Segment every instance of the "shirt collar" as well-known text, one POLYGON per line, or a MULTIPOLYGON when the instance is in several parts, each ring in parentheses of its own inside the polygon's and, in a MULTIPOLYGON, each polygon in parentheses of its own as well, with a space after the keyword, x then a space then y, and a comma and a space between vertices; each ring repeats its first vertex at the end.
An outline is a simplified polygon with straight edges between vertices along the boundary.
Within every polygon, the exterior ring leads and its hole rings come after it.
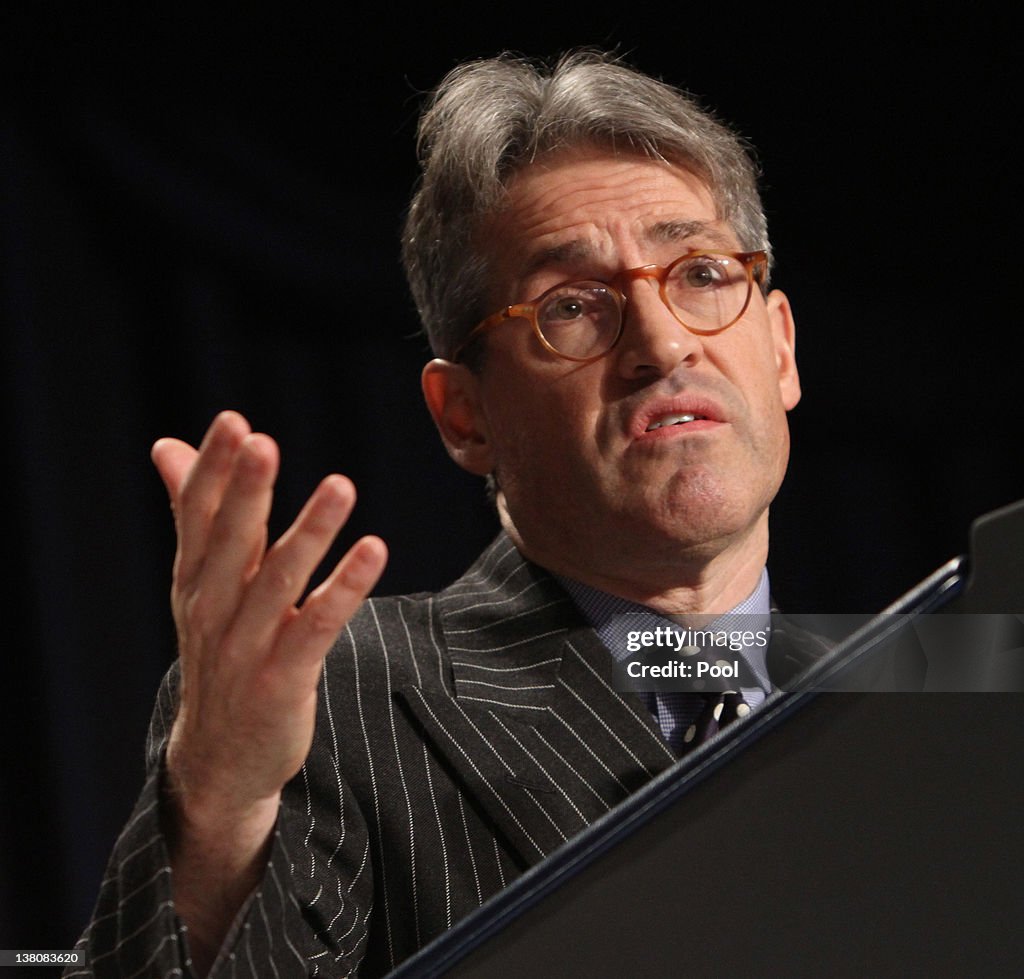
MULTIPOLYGON (((652 625, 675 626, 670 620, 651 608, 601 591, 570 578, 555 576, 617 661, 625 659, 628 654, 624 644, 616 639, 621 616, 630 613, 650 618, 652 625)), ((705 628, 712 629, 729 615, 744 615, 748 623, 756 622, 759 628, 770 629, 771 617, 770 585, 767 569, 763 568, 756 588, 746 598, 705 628)), ((739 652, 765 691, 772 689, 766 663, 766 646, 745 645, 739 652)))

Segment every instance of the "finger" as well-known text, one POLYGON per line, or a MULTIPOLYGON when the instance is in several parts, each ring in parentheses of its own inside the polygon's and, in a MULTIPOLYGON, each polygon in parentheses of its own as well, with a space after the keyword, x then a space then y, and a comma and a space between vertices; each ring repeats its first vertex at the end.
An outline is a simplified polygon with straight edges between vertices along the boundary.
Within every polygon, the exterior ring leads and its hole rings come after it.
POLYGON ((274 482, 278 471, 279 456, 276 443, 264 434, 249 434, 243 441, 235 457, 232 473, 221 498, 220 506, 210 526, 203 563, 193 579, 191 589, 195 596, 201 596, 202 629, 208 634, 221 634, 236 616, 246 586, 260 565, 266 547, 267 523, 271 508, 274 482))
POLYGON ((183 483, 198 455, 197 450, 186 443, 172 438, 163 438, 155 442, 151 450, 151 458, 165 486, 173 509, 183 483))
POLYGON ((385 543, 379 537, 369 536, 360 539, 345 555, 328 578, 309 595, 299 612, 282 630, 275 648, 275 658, 280 667, 296 666, 315 667, 321 663, 340 631, 349 621, 377 583, 387 563, 388 553, 385 543))
POLYGON ((243 441, 250 433, 249 423, 238 412, 224 411, 216 417, 205 435, 193 465, 182 483, 178 497, 173 501, 177 518, 178 536, 178 558, 176 562, 176 580, 181 583, 190 581, 204 561, 210 526, 220 506, 223 493, 232 473, 235 459, 243 441))
POLYGON ((308 582, 350 514, 355 502, 355 488, 349 479, 339 475, 332 475, 325 478, 313 493, 292 525, 266 554, 259 571, 251 581, 238 616, 231 630, 232 646, 244 649, 269 648, 284 616, 293 610, 308 582))

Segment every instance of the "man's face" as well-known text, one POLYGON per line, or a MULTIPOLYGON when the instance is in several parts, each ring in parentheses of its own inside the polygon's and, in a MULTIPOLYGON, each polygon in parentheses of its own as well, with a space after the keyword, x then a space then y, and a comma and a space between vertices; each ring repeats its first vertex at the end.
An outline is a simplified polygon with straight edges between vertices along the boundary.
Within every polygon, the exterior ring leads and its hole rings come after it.
MULTIPOLYGON (((744 317, 718 335, 695 335, 681 325, 659 299, 657 282, 641 279, 625 285, 624 333, 606 358, 583 365, 558 358, 543 348, 526 319, 510 320, 488 331, 476 395, 486 463, 498 480, 503 521, 528 556, 553 570, 590 581, 585 569, 605 568, 611 577, 678 562, 682 554, 710 558, 731 543, 750 541, 767 548, 767 507, 780 485, 789 455, 786 413, 800 398, 788 304, 778 291, 765 299, 756 287, 744 317), (651 423, 690 411, 706 419, 652 429, 651 423)), ((508 205, 491 223, 483 237, 492 257, 492 308, 530 300, 564 280, 608 280, 624 269, 668 263, 691 249, 741 249, 732 229, 717 218, 710 192, 693 174, 637 156, 616 157, 596 151, 559 154, 529 167, 512 180, 508 205)))

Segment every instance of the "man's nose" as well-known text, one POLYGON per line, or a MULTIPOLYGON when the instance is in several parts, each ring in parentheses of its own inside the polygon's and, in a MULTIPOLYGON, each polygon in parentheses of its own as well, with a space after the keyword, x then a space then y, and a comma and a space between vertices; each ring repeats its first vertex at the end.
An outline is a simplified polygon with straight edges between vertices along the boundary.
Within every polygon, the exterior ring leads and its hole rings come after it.
POLYGON ((638 268, 622 289, 626 299, 623 311, 623 333, 618 346, 618 368, 623 377, 630 379, 667 376, 684 362, 693 367, 703 356, 702 338, 684 327, 661 298, 658 281, 638 268))

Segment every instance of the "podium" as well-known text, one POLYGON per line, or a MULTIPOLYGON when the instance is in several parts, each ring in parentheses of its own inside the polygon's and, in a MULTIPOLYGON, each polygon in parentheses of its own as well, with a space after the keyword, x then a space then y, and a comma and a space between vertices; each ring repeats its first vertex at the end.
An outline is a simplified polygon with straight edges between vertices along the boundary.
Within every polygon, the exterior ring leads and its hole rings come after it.
POLYGON ((969 557, 954 559, 839 646, 786 689, 773 692, 760 709, 733 724, 648 784, 391 973, 392 979, 443 976, 463 979, 556 977, 887 976, 1017 975, 1024 960, 1024 779, 1024 645, 1016 649, 1024 613, 1024 506, 1024 501, 975 521, 969 557), (897 650, 913 629, 913 645, 928 659, 920 691, 865 692, 855 678, 897 650), (965 634, 981 632, 982 654, 935 641, 935 614, 949 618, 949 632, 963 638, 956 615, 975 621, 965 634))

